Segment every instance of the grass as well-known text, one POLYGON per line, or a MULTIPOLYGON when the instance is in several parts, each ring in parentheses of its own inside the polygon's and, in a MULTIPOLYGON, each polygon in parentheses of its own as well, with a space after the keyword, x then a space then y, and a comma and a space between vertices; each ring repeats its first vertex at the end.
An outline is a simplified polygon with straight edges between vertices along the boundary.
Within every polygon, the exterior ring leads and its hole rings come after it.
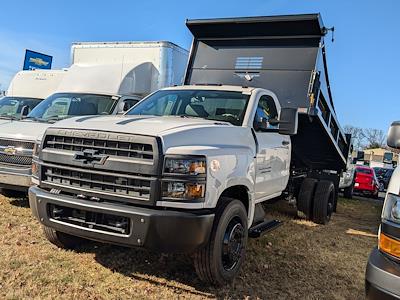
POLYGON ((91 242, 74 251, 61 250, 52 245, 44 239, 39 223, 32 218, 26 198, 12 199, 0 196, 0 299, 117 299, 138 298, 142 299, 211 298, 244 299, 284 299, 291 298, 314 299, 364 299, 364 272, 369 252, 377 244, 376 234, 378 229, 381 203, 376 201, 368 201, 340 199, 338 210, 329 225, 323 226, 299 219, 287 214, 287 210, 283 213, 273 213, 274 217, 284 221, 284 225, 261 238, 250 240, 246 260, 241 272, 232 285, 217 289, 204 286, 196 277, 190 258, 186 256, 166 256, 137 249, 130 249, 91 242))

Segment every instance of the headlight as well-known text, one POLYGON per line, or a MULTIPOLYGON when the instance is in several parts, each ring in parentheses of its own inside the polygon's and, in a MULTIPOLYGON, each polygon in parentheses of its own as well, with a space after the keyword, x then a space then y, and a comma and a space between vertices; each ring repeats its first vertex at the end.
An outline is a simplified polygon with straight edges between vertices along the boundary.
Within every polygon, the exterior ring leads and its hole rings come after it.
POLYGON ((34 158, 36 155, 36 157, 40 155, 39 154, 41 149, 41 143, 40 141, 36 141, 33 148, 33 154, 34 158))
POLYGON ((162 196, 163 200, 170 201, 178 200, 182 201, 187 200, 204 201, 206 186, 206 158, 202 156, 166 156, 164 163, 162 189, 162 196))
POLYGON ((164 165, 164 174, 198 175, 205 174, 206 172, 206 161, 205 157, 198 157, 182 158, 166 157, 164 165))
POLYGON ((203 200, 205 195, 205 183, 181 182, 163 182, 163 189, 162 194, 163 198, 167 198, 171 200, 199 200, 203 200))
POLYGON ((388 193, 385 200, 384 207, 382 213, 382 219, 400 224, 400 197, 396 195, 388 193))

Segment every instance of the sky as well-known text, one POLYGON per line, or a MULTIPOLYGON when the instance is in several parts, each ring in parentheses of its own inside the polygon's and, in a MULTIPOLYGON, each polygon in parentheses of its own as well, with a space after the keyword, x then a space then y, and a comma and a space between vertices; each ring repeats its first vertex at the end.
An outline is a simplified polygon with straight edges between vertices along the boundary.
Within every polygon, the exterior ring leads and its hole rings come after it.
POLYGON ((98 0, 61 0, 55 1, 45 0, 37 1, 5 0, 0 3, 0 89, 6 89, 13 75, 22 68, 25 49, 29 49, 54 56, 53 68, 69 67, 70 61, 70 46, 72 42, 89 41, 125 41, 148 40, 169 40, 189 50, 192 38, 185 25, 185 19, 202 18, 254 16, 306 13, 321 13, 324 24, 328 27, 335 26, 335 42, 326 39, 330 80, 335 106, 339 121, 342 126, 349 125, 365 128, 377 128, 386 132, 391 122, 400 119, 400 97, 397 89, 400 85, 400 26, 399 21, 400 1, 394 0, 329 0, 232 0, 170 1, 98 0))

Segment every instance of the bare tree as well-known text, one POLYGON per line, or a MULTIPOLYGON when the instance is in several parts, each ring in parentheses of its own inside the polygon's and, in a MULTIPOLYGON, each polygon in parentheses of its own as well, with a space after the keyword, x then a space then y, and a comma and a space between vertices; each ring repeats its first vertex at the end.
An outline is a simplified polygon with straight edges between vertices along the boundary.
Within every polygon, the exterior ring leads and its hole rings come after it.
POLYGON ((365 145, 364 139, 365 139, 364 133, 362 128, 357 127, 350 125, 346 125, 344 128, 345 133, 351 134, 352 138, 352 141, 354 150, 361 150, 365 145))
POLYGON ((364 137, 366 141, 366 149, 379 148, 385 147, 385 141, 386 137, 384 132, 380 129, 376 129, 368 128, 369 129, 364 129, 362 130, 364 137))

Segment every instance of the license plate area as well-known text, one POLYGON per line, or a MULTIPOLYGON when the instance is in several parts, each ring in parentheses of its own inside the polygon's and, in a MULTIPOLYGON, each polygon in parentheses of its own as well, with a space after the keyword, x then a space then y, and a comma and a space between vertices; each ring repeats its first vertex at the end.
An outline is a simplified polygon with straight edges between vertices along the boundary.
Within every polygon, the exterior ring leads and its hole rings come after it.
POLYGON ((53 220, 60 222, 69 224, 89 229, 110 233, 117 234, 125 236, 130 234, 130 219, 126 217, 108 214, 93 212, 85 210, 72 208, 53 204, 48 204, 47 208, 49 217, 53 220))

